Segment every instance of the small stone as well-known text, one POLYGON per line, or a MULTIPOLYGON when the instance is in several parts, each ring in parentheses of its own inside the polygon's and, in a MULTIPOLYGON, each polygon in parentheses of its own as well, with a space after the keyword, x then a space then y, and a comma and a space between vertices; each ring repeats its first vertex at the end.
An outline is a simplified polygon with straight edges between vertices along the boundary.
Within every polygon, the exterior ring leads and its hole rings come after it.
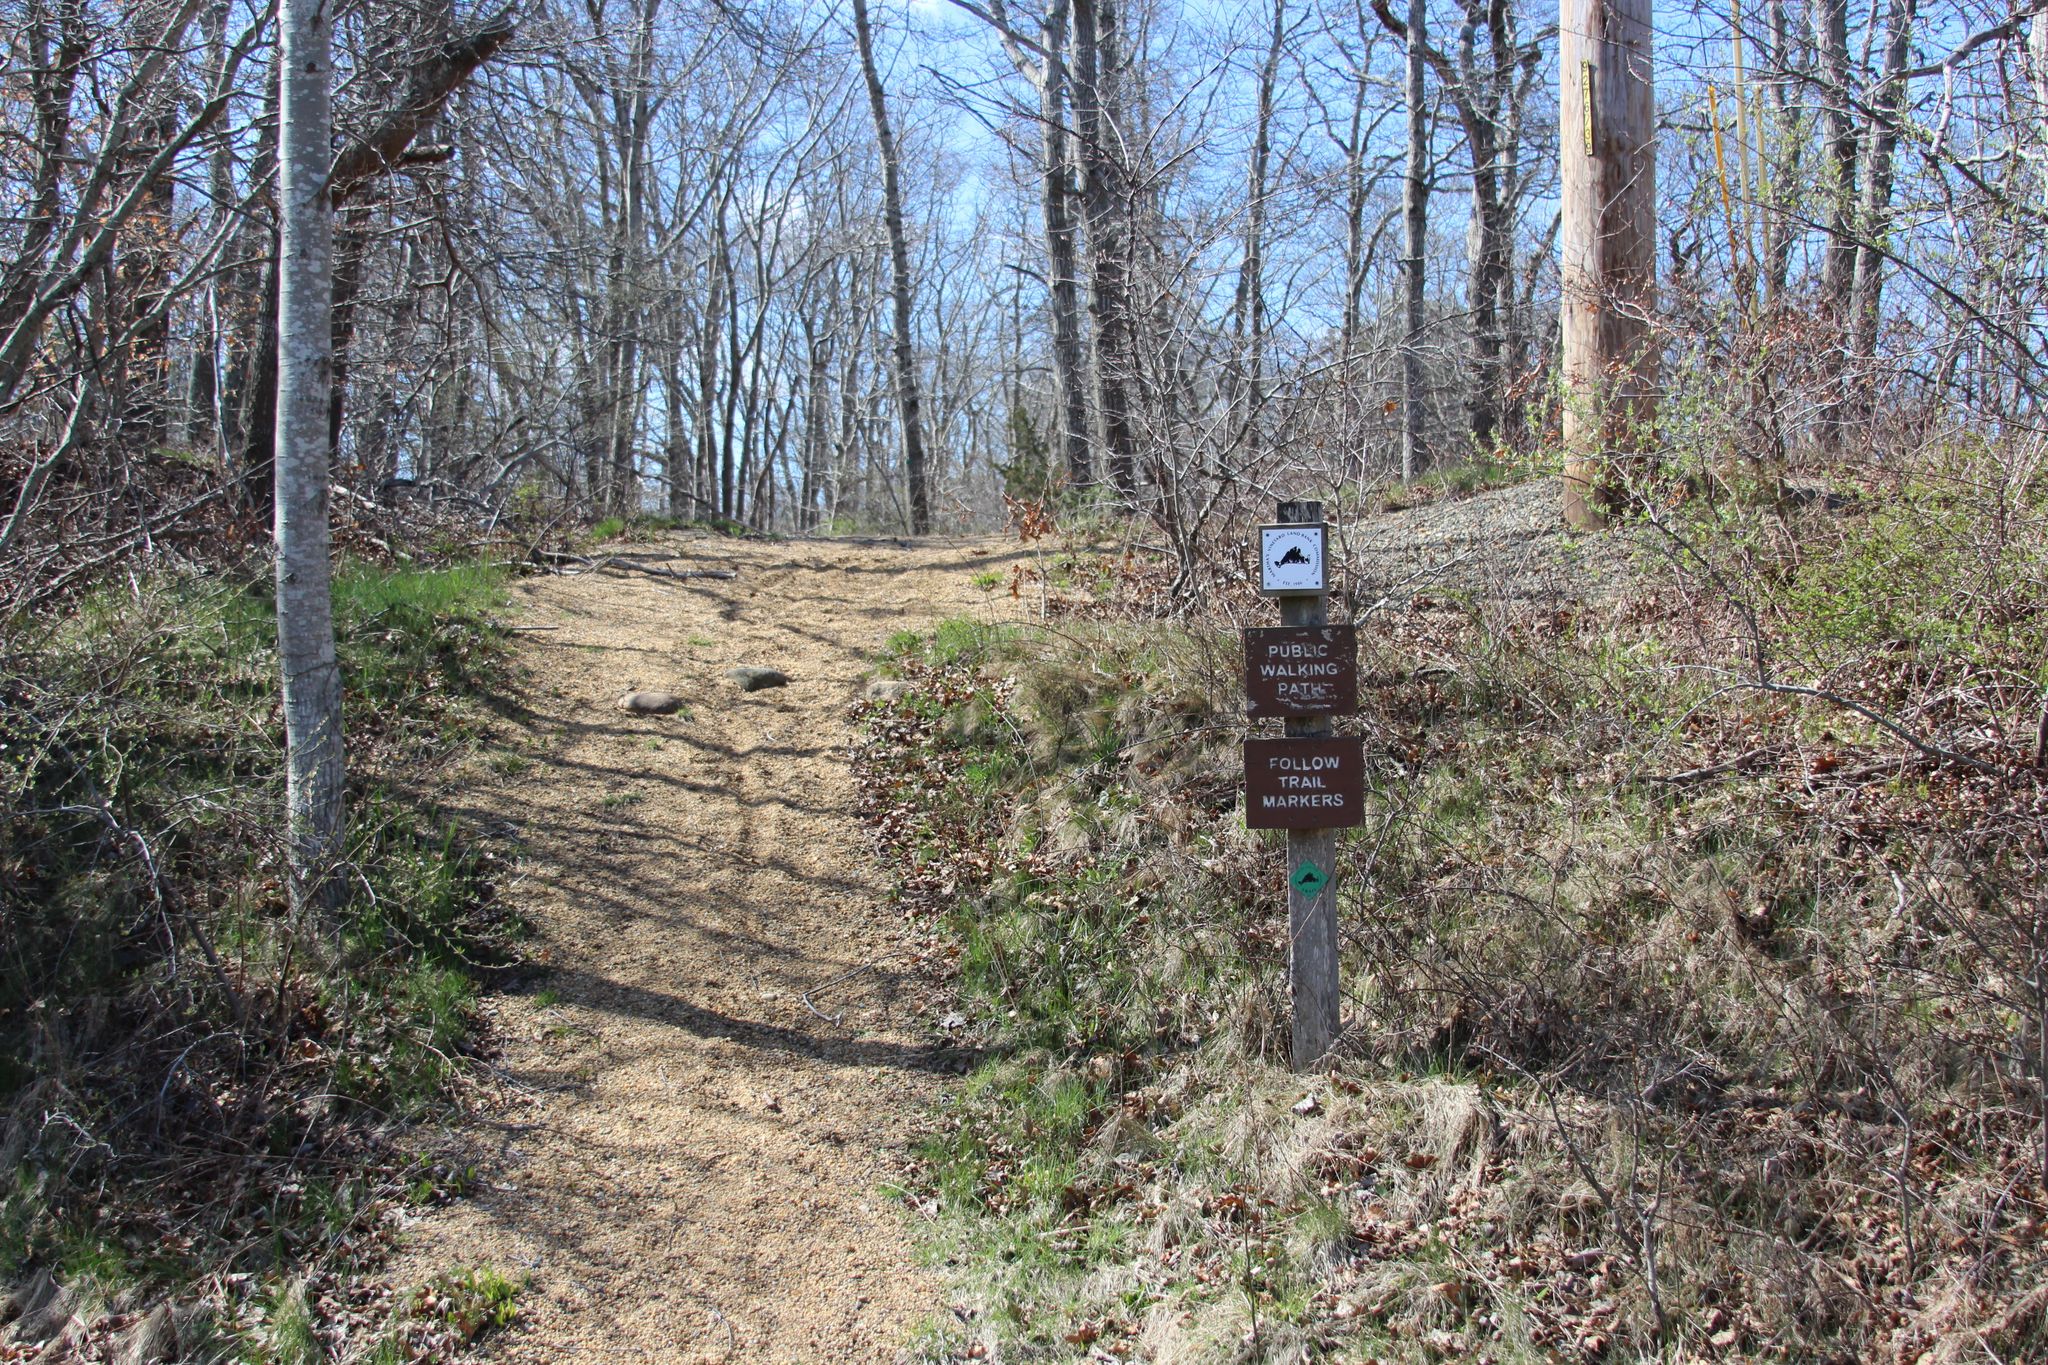
POLYGON ((900 679, 877 678, 867 684, 864 694, 866 699, 870 701, 892 703, 899 700, 907 694, 909 687, 908 681, 900 679))
POLYGON ((776 669, 752 666, 742 666, 731 670, 729 675, 742 691, 747 693, 786 686, 789 681, 787 675, 776 669))
POLYGON ((618 709, 632 714, 667 715, 680 711, 684 704, 682 698, 670 693, 659 691, 633 691, 622 696, 617 703, 618 709))
POLYGON ((1292 1111, 1298 1116, 1311 1117, 1319 1115, 1322 1111, 1322 1107, 1318 1098, 1311 1094, 1303 1097, 1292 1107, 1292 1111))

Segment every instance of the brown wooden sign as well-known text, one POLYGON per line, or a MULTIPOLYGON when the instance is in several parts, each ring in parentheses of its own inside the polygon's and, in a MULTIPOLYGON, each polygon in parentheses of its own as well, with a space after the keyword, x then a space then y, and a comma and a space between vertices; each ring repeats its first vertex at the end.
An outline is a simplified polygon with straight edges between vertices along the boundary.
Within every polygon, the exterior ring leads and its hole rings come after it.
POLYGON ((1244 674, 1248 716, 1254 718, 1346 714, 1358 711, 1356 627, 1348 624, 1245 629, 1244 635, 1244 674))
POLYGON ((1357 826, 1363 822, 1365 765, 1362 739, 1354 736, 1246 740, 1244 746, 1246 785, 1246 823, 1249 828, 1300 829, 1330 829, 1357 826))

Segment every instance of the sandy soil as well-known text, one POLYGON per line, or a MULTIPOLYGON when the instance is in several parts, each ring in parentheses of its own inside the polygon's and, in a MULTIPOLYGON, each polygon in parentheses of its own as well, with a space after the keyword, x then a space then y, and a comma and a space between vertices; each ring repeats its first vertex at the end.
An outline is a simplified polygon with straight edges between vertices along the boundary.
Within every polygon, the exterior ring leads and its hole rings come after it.
POLYGON ((451 804, 515 842, 523 870, 513 898, 536 923, 545 972, 524 989, 486 1002, 503 1043, 504 1098, 469 1133, 486 1154, 476 1195, 445 1207, 408 1232, 399 1283, 479 1262, 532 1279, 521 1300, 524 1323, 487 1350, 503 1362, 892 1361, 918 1322, 941 1308, 937 1279, 914 1265, 904 1213, 878 1192, 952 1062, 910 1010, 910 985, 890 969, 898 928, 854 813, 846 715, 873 652, 891 633, 947 615, 995 610, 969 579, 1016 553, 997 542, 753 542, 686 536, 649 548, 674 552, 673 566, 734 568, 734 581, 598 576, 533 580, 518 588, 523 653, 528 679, 511 748, 526 759, 485 761, 451 804), (672 717, 629 716, 614 708, 621 694, 642 687, 679 693, 689 709, 672 717), (741 663, 785 670, 789 687, 743 695, 726 674, 741 663))

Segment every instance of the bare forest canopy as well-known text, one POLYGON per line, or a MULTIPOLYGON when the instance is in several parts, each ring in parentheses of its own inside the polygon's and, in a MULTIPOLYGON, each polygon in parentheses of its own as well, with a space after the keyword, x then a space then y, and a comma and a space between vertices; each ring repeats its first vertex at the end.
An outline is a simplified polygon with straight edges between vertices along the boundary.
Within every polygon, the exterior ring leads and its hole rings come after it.
MULTIPOLYGON (((1412 468, 1545 455, 1556 444, 1559 10, 1519 0, 761 3, 757 0, 356 1, 337 11, 332 480, 348 497, 451 501, 482 516, 652 513, 799 529, 965 524, 1063 486, 1148 517, 1182 564, 1232 516, 1281 492, 1343 489, 1412 468)), ((1691 458, 1789 462, 2033 430, 2039 415, 2048 201, 2048 18, 2036 0, 1737 0, 1722 13, 1668 5, 1656 15, 1657 334, 1664 357, 1659 439, 1691 458)), ((4 0, 0 177, 0 573, 16 606, 128 550, 204 549, 266 525, 276 403, 276 16, 251 0, 4 0)))

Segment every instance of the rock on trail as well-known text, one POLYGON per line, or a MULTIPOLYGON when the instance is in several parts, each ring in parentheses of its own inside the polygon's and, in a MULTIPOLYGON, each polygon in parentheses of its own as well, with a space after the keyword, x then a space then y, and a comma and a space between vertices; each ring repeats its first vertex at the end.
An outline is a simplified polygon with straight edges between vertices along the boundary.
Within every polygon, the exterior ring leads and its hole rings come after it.
POLYGON ((685 703, 681 697, 672 693, 659 691, 633 691, 622 696, 617 703, 618 709, 630 713, 656 715, 670 715, 682 709, 685 703))
POLYGON ((744 692, 749 693, 786 686, 789 681, 788 675, 778 669, 755 666, 742 666, 731 670, 728 676, 744 692))
POLYGON ((511 774, 478 762, 449 802, 488 826, 517 810, 519 877, 507 894, 536 925, 535 954, 545 968, 523 991, 485 1000, 504 1050, 501 1096, 463 1135, 481 1156, 476 1194, 430 1214, 410 1230, 395 1276, 405 1286, 455 1266, 486 1264, 527 1283, 518 1327, 484 1342, 484 1356, 508 1362, 889 1362, 921 1319, 943 1309, 938 1282, 915 1265, 903 1213, 880 1193, 953 1061, 887 961, 900 929, 855 816, 847 714, 873 653, 893 632, 991 608, 969 579, 1019 551, 1000 542, 756 542, 694 535, 663 542, 682 568, 736 569, 733 580, 586 576, 532 580, 517 587, 522 623, 553 628, 521 634, 525 716, 507 742, 530 761, 511 774), (661 678, 687 725, 619 699, 620 676, 661 678), (758 692, 733 705, 734 673, 768 659, 804 684, 758 692))

